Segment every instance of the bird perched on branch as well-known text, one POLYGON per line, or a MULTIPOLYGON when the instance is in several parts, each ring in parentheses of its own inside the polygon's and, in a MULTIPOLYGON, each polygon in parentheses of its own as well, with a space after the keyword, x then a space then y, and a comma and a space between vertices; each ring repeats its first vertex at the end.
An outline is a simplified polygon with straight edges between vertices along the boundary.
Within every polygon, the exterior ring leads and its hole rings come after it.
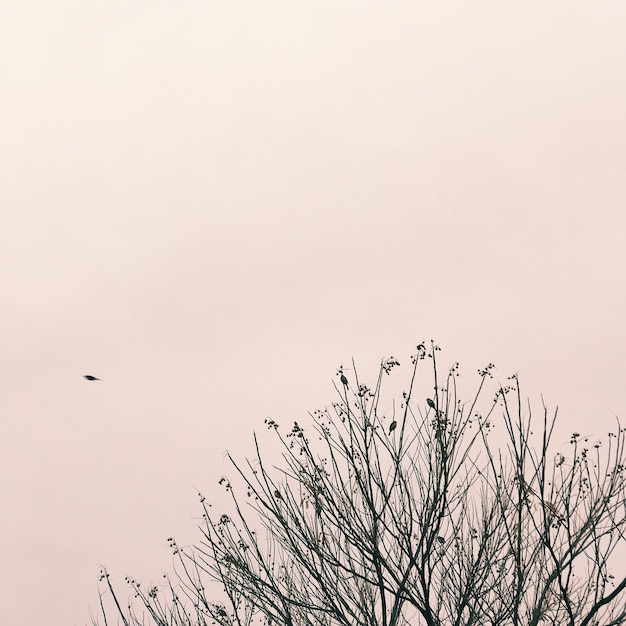
POLYGON ((83 376, 86 380, 91 381, 99 381, 102 380, 91 375, 85 375, 83 376))
POLYGON ((345 375, 344 375, 342 371, 340 374, 340 379, 343 385, 347 388, 349 388, 348 380, 347 379, 345 375))

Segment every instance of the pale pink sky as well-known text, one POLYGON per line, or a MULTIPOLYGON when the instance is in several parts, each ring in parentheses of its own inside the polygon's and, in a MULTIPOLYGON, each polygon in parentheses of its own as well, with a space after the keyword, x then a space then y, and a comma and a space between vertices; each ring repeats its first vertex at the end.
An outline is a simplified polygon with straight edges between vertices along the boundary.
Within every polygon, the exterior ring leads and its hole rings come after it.
POLYGON ((340 2, 172 0, 6 0, 0 4, 0 377, 1 383, 0 488, 1 502, 0 623, 12 626, 83 626, 96 606, 97 563, 106 563, 117 582, 128 572, 149 582, 169 567, 168 535, 193 542, 200 512, 194 487, 211 496, 226 469, 224 450, 243 455, 268 415, 285 424, 334 399, 331 382, 336 367, 354 357, 366 372, 391 353, 404 362, 418 341, 434 337, 469 374, 492 360, 503 378, 518 370, 526 394, 560 407, 562 430, 603 434, 625 415, 626 299, 626 5, 622 2, 418 2, 340 2), (94 374, 104 381, 88 384, 81 375, 94 374))

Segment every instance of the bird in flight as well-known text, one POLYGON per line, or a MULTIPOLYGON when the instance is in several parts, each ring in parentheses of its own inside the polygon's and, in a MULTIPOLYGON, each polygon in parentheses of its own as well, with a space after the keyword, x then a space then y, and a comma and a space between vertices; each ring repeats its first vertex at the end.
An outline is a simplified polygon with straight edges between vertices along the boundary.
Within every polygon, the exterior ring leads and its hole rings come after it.
POLYGON ((98 378, 91 375, 85 375, 83 376, 86 380, 91 381, 99 381, 102 380, 98 378))

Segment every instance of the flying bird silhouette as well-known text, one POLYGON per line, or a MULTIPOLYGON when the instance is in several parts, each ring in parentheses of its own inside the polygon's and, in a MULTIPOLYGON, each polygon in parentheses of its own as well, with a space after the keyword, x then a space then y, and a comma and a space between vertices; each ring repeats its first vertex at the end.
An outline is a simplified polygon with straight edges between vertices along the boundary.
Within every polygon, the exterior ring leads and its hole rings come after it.
POLYGON ((99 381, 102 380, 98 378, 91 375, 85 375, 83 376, 86 380, 91 381, 99 381))

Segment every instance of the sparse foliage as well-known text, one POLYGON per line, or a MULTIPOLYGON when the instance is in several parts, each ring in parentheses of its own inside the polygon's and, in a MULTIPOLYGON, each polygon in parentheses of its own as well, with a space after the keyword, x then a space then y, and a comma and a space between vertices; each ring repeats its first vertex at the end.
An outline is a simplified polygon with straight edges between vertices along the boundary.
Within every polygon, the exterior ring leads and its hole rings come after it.
POLYGON ((143 590, 138 582, 128 579, 136 599, 124 608, 104 569, 101 614, 107 624, 107 610, 125 624, 248 626, 254 622, 292 626, 511 625, 617 625, 626 622, 625 571, 613 557, 625 538, 625 431, 618 426, 604 441, 590 445, 576 432, 564 450, 554 450, 551 441, 556 419, 545 407, 538 421, 523 402, 516 375, 502 385, 493 380, 493 363, 478 372, 478 387, 467 402, 457 395, 459 371, 457 363, 441 378, 437 362, 437 346, 420 344, 411 361, 407 387, 397 403, 386 404, 385 381, 401 364, 393 357, 383 360, 373 387, 360 380, 355 367, 350 381, 341 367, 336 403, 313 413, 310 428, 296 423, 286 433, 272 420, 265 420, 283 447, 279 466, 268 465, 255 435, 256 456, 242 463, 230 457, 241 493, 225 477, 219 481, 232 497, 232 512, 213 515, 204 496, 201 540, 190 549, 182 549, 170 538, 176 569, 175 580, 143 590), (418 373, 429 362, 433 385, 424 391, 419 385, 418 373))

